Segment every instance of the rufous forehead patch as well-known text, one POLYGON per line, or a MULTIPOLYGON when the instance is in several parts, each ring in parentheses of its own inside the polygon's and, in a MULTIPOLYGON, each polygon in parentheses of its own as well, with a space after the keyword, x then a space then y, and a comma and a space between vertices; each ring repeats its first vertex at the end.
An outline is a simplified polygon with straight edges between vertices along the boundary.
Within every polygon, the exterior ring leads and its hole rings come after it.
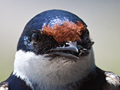
POLYGON ((80 37, 82 34, 86 29, 86 27, 84 27, 84 25, 79 21, 75 24, 76 23, 65 21, 63 21, 61 25, 61 23, 59 24, 57 24, 51 27, 50 25, 46 26, 46 25, 43 26, 42 33, 48 35, 46 36, 51 36, 58 42, 64 42, 65 41, 66 42, 73 41, 73 42, 77 40, 80 40, 80 37))

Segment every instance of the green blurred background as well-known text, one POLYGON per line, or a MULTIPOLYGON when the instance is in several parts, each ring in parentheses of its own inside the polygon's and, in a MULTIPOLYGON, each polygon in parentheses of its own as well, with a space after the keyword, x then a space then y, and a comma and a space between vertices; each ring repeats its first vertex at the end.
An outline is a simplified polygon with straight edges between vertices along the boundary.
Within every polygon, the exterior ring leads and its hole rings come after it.
POLYGON ((41 12, 50 9, 61 9, 69 11, 74 13, 84 20, 87 24, 91 35, 91 38, 94 42, 95 40, 94 49, 96 62, 97 66, 98 66, 103 69, 109 71, 111 71, 119 75, 120 75, 120 0, 0 0, 0 82, 8 77, 13 70, 14 61, 14 57, 16 50, 18 40, 21 34, 23 29, 26 24, 32 17, 41 12))

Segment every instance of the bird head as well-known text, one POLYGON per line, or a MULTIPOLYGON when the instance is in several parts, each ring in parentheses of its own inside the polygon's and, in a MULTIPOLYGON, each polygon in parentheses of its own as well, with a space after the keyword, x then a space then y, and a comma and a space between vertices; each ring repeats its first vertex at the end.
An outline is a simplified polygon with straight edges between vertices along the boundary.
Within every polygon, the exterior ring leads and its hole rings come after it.
POLYGON ((46 56, 57 57, 55 56, 60 56, 70 58, 80 59, 78 58, 81 57, 81 56, 89 54, 89 50, 90 50, 93 44, 93 43, 90 39, 89 34, 89 30, 88 32, 87 25, 83 22, 84 21, 75 15, 69 12, 60 10, 50 10, 39 14, 30 20, 26 26, 25 27, 18 44, 17 50, 21 50, 34 52, 35 54, 39 55, 49 54, 46 56))

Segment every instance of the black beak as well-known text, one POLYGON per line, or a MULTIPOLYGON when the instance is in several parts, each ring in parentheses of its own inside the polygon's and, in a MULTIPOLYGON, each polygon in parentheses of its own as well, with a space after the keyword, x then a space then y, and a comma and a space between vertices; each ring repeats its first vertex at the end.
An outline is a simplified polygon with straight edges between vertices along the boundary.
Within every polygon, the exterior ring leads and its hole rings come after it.
POLYGON ((51 56, 54 56, 52 55, 57 56, 61 56, 70 58, 79 59, 79 49, 77 47, 77 42, 71 42, 71 40, 68 44, 67 42, 66 45, 62 47, 58 47, 53 49, 51 49, 45 53, 51 56))
POLYGON ((95 42, 91 42, 87 43, 87 47, 83 47, 83 46, 79 44, 78 46, 77 42, 74 42, 70 41, 70 42, 65 44, 65 45, 61 47, 57 47, 49 50, 44 54, 47 54, 48 58, 50 56, 56 57, 54 56, 61 56, 73 59, 79 59, 80 56, 85 56, 89 54, 89 50, 92 46, 94 43, 95 42))

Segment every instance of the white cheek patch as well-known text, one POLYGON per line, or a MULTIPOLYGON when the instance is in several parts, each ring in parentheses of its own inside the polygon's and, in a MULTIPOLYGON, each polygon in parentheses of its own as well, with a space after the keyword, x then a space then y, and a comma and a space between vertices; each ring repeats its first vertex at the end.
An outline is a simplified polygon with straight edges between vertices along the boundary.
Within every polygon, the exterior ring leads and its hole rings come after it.
POLYGON ((119 77, 113 73, 109 72, 105 72, 106 77, 106 81, 111 84, 115 86, 119 86, 120 84, 120 77, 119 77))
POLYGON ((41 85, 44 89, 45 88, 53 86, 58 86, 58 85, 62 86, 65 85, 69 83, 75 82, 79 80, 80 80, 85 77, 95 68, 94 59, 93 51, 91 49, 91 53, 87 56, 85 57, 81 57, 80 60, 76 60, 76 62, 75 62, 72 60, 68 59, 64 57, 57 57, 50 61, 50 58, 45 58, 44 55, 36 55, 32 52, 25 52, 21 50, 17 51, 16 53, 14 65, 14 70, 13 74, 25 81, 27 85, 28 85, 32 88, 33 88, 33 84, 37 84, 39 88, 41 85))

